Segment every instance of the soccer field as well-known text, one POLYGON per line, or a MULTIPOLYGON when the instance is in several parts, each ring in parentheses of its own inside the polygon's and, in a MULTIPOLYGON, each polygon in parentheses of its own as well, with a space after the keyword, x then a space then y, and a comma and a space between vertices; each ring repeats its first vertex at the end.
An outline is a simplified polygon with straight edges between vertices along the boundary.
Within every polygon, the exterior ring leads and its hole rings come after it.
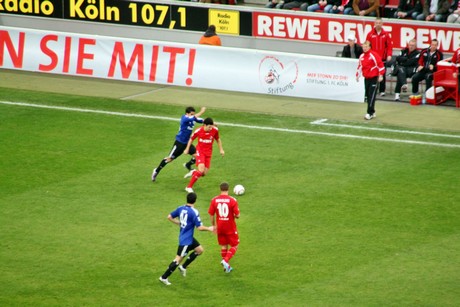
MULTIPOLYGON (((242 216, 238 221, 241 243, 232 263, 234 271, 229 274, 222 273, 219 248, 215 236, 206 231, 195 234, 206 251, 189 267, 186 279, 176 272, 170 277, 171 287, 160 284, 158 279, 176 254, 178 229, 166 219, 168 213, 185 202, 184 156, 166 167, 154 184, 150 180, 151 171, 168 152, 178 128, 178 119, 184 110, 187 97, 164 98, 159 90, 147 100, 136 99, 137 86, 122 100, 112 91, 101 95, 81 96, 70 90, 65 93, 31 91, 7 87, 0 89, 0 180, 1 184, 0 203, 0 306, 214 306, 222 304, 246 306, 458 306, 460 299, 460 210, 459 206, 460 140, 459 111, 453 108, 433 108, 433 114, 443 114, 450 124, 443 128, 443 118, 426 118, 429 128, 422 128, 422 122, 387 122, 385 116, 400 117, 392 105, 381 105, 382 116, 369 123, 362 120, 363 104, 332 103, 312 111, 315 102, 299 105, 297 100, 286 99, 292 113, 279 115, 268 112, 277 107, 273 98, 267 98, 265 108, 256 96, 234 94, 235 105, 212 105, 205 114, 218 122, 226 156, 222 158, 215 152, 210 173, 195 184, 198 200, 196 205, 205 224, 209 225, 207 207, 222 181, 246 186, 246 194, 238 197, 242 216), (331 105, 343 111, 348 108, 359 113, 351 115, 332 113, 327 121, 319 121, 331 105), (238 107, 252 102, 261 104, 261 110, 238 111, 238 107)), ((422 109, 414 109, 414 118, 425 118, 422 109)), ((205 106, 207 101, 196 101, 194 107, 205 106)))

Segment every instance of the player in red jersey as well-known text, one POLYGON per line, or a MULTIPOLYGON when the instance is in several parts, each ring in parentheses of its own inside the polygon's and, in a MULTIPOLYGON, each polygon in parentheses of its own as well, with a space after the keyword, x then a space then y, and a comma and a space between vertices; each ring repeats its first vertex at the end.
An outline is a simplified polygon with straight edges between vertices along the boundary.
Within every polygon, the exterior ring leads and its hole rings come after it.
POLYGON ((214 141, 216 141, 219 147, 220 153, 223 157, 225 153, 223 149, 221 140, 219 136, 219 132, 218 128, 214 126, 214 121, 210 118, 206 118, 203 123, 203 126, 197 129, 192 135, 189 141, 185 150, 184 149, 184 154, 188 154, 188 152, 194 140, 198 138, 198 142, 196 148, 196 161, 197 169, 193 171, 191 175, 191 179, 185 190, 189 193, 193 192, 193 186, 198 179, 208 173, 211 163, 212 154, 214 141))
POLYGON ((232 272, 232 268, 229 264, 229 262, 236 252, 239 244, 239 239, 235 219, 240 218, 240 212, 237 200, 233 197, 228 195, 229 189, 229 184, 225 182, 220 184, 221 194, 212 199, 208 211, 214 230, 217 226, 217 234, 218 242, 221 247, 221 253, 222 259, 221 263, 224 267, 226 273, 232 272))

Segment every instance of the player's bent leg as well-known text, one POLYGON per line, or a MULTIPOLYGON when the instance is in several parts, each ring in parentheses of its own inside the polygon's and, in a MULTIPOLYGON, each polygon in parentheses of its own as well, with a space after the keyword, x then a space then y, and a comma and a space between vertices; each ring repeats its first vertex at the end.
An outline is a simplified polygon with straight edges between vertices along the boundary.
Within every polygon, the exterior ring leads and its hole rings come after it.
POLYGON ((197 170, 202 173, 204 173, 206 169, 205 165, 203 164, 198 164, 197 166, 197 170))
POLYGON ((199 255, 200 255, 204 252, 204 248, 200 245, 196 247, 194 251, 199 255))
POLYGON ((155 182, 156 178, 160 172, 166 165, 167 164, 174 160, 173 159, 172 157, 165 157, 155 169, 153 170, 151 178, 153 182, 154 180, 155 182))
POLYGON ((200 255, 202 254, 200 252, 200 254, 196 252, 197 251, 195 251, 191 253, 182 266, 183 269, 185 269, 200 255))
POLYGON ((232 246, 228 251, 225 258, 225 261, 228 263, 236 253, 236 252, 238 248, 238 246, 232 246))
POLYGON ((226 256, 228 251, 228 247, 225 245, 226 246, 222 245, 221 246, 221 255, 222 259, 225 259, 226 256))
POLYGON ((198 170, 194 170, 191 177, 190 181, 185 190, 188 192, 192 192, 188 189, 192 189, 193 186, 198 179, 202 176, 203 176, 202 172, 201 172, 198 170))

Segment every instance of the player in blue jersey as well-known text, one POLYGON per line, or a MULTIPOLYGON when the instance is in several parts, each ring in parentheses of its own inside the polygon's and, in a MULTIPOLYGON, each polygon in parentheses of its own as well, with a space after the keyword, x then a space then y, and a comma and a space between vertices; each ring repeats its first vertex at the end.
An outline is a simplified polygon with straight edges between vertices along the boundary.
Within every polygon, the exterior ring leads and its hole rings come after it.
POLYGON ((160 276, 159 281, 166 285, 170 285, 168 278, 178 267, 183 276, 186 277, 186 269, 196 258, 198 256, 202 254, 204 250, 200 244, 194 237, 194 232, 195 228, 201 231, 208 231, 213 232, 214 228, 213 226, 208 227, 203 225, 198 212, 194 207, 197 197, 196 193, 189 193, 187 196, 187 204, 179 207, 168 215, 168 220, 177 225, 180 226, 179 241, 179 245, 175 259, 171 262, 164 274, 160 276), (190 251, 193 251, 182 265, 180 265, 181 262, 190 251))
MULTIPOLYGON (((160 172, 166 165, 174 160, 180 156, 184 151, 186 147, 194 128, 195 122, 203 123, 203 119, 199 117, 205 112, 206 108, 204 107, 201 108, 200 112, 196 113, 194 107, 186 107, 185 114, 181 117, 179 131, 176 135, 174 144, 168 156, 163 159, 157 167, 153 170, 151 178, 153 182, 160 172)), ((196 150, 194 146, 193 149, 191 148, 188 153, 192 156, 190 161, 183 165, 190 171, 192 171, 192 165, 195 164, 195 156, 196 150)))

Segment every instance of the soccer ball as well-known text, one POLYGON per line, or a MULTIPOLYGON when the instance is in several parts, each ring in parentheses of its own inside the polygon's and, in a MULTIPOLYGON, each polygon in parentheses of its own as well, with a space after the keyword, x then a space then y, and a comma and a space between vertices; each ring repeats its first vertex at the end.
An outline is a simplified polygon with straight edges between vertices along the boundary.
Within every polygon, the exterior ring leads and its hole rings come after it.
POLYGON ((234 187, 233 191, 235 195, 243 195, 245 193, 245 189, 243 185, 239 184, 234 187))

